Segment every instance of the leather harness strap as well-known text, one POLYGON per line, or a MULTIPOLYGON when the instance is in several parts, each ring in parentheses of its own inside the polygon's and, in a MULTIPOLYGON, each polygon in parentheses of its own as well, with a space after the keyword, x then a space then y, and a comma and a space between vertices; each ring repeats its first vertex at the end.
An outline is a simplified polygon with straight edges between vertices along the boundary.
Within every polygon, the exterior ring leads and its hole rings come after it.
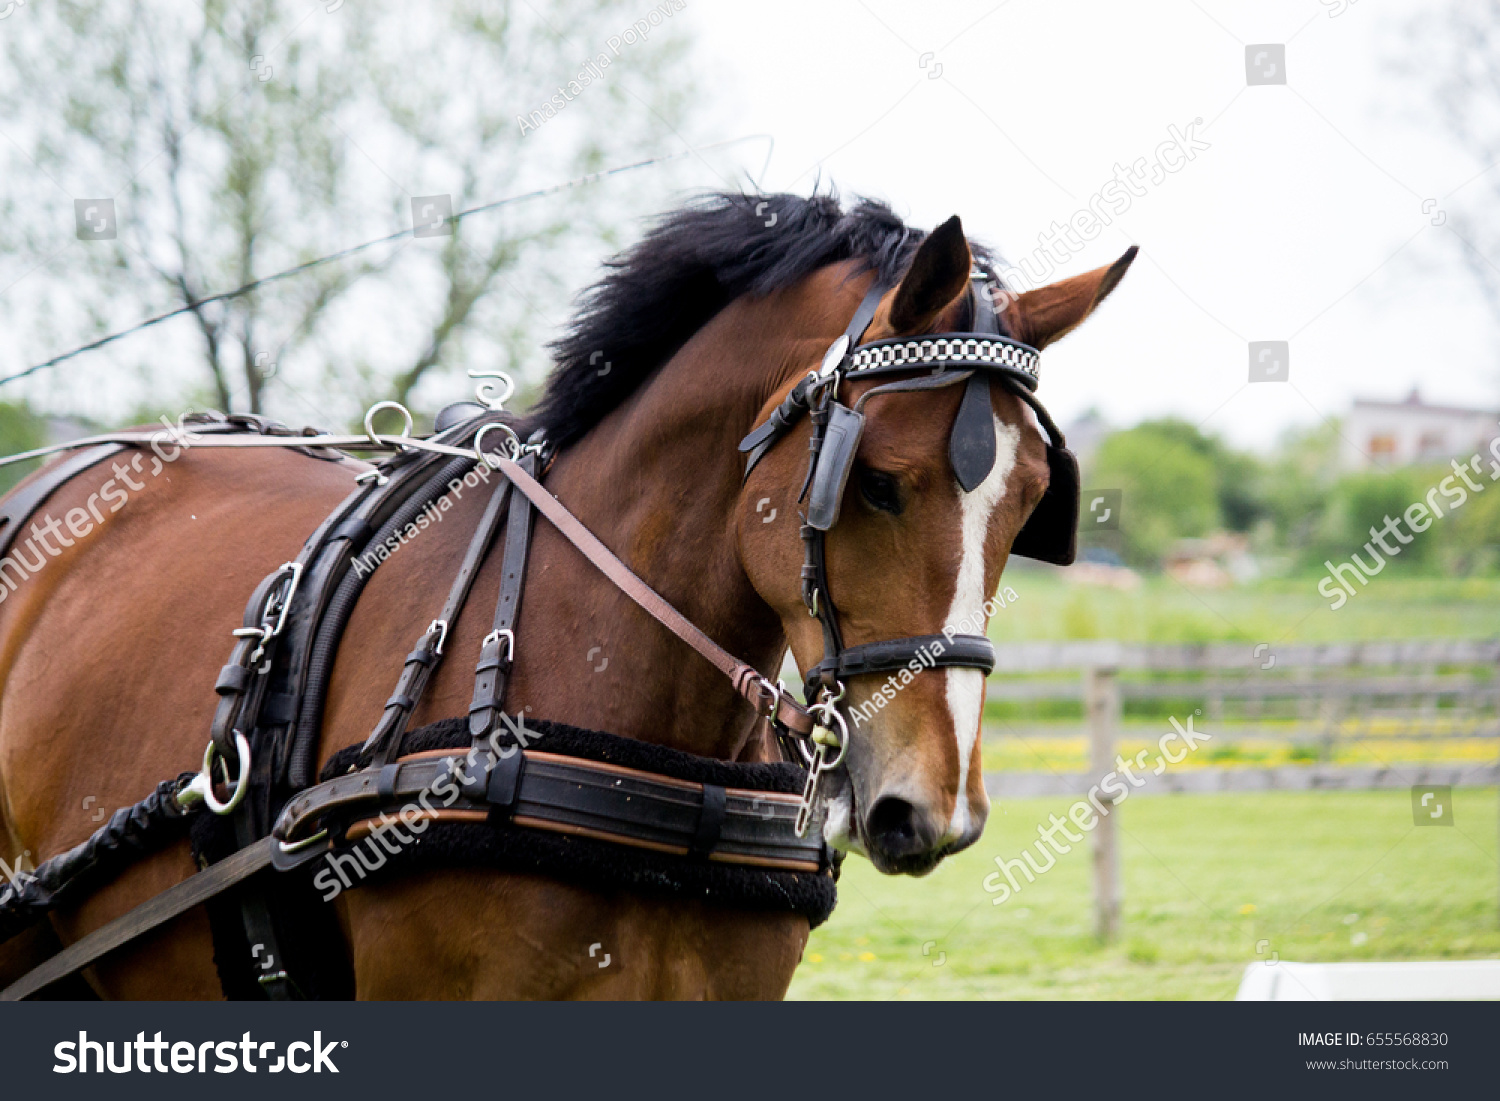
POLYGON ((26 520, 59 488, 79 473, 124 450, 126 445, 119 443, 107 443, 75 454, 51 468, 40 471, 37 475, 0 501, 0 556, 7 554, 20 533, 26 520))
MULTIPOLYGON (((484 638, 476 671, 475 689, 469 712, 470 735, 477 747, 485 742, 494 730, 506 697, 509 674, 515 659, 515 633, 525 582, 533 522, 532 501, 523 494, 517 494, 511 502, 499 593, 492 631, 484 638)), ((538 456, 532 451, 521 456, 517 466, 531 476, 536 472, 538 456)))
POLYGON ((798 734, 810 735, 815 724, 811 713, 779 690, 754 667, 740 661, 683 616, 626 565, 522 467, 512 459, 491 456, 491 460, 515 486, 584 556, 613 582, 628 597, 727 676, 739 694, 757 709, 798 734))
POLYGON ((494 540, 511 494, 511 484, 501 479, 497 484, 469 544, 440 615, 423 634, 416 647, 408 656, 396 688, 387 703, 385 712, 363 748, 364 753, 372 754, 377 765, 384 766, 394 760, 407 724, 442 656, 447 635, 465 604, 480 565, 494 540))
MULTIPOLYGON (((344 835, 359 833, 370 818, 379 823, 385 815, 473 821, 472 811, 531 828, 584 835, 621 844, 702 857, 714 862, 818 872, 827 860, 821 836, 796 837, 793 827, 800 799, 794 794, 739 789, 673 778, 609 763, 537 750, 508 747, 486 778, 475 751, 438 750, 410 755, 379 771, 368 769, 336 776, 299 794, 288 804, 272 834, 290 850, 321 821, 354 821, 344 835), (496 773, 506 778, 497 786, 496 773)), ((333 846, 332 838, 310 852, 315 857, 333 846)), ((298 864, 309 857, 305 848, 295 858, 298 864)))
POLYGON ((0 1001, 19 1001, 97 961, 105 955, 241 882, 270 865, 274 840, 265 838, 156 895, 120 917, 80 939, 0 992, 0 1001))
POLYGON ((978 669, 987 675, 994 670, 995 654, 992 644, 984 636, 936 634, 910 637, 849 647, 841 650, 832 665, 826 659, 807 672, 807 680, 820 682, 830 676, 838 681, 853 676, 896 671, 907 667, 915 660, 922 668, 937 664, 978 669))

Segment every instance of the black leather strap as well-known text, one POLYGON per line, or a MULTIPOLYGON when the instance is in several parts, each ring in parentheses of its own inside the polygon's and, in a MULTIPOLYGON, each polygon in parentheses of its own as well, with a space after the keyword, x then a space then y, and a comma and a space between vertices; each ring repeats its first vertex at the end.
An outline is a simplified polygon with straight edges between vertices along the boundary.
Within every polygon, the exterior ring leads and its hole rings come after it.
POLYGON ((804 377, 792 389, 784 400, 770 415, 765 422, 746 436, 738 446, 738 450, 748 455, 745 477, 749 474, 770 447, 809 411, 812 377, 804 377))
POLYGON ((837 681, 860 675, 891 672, 906 668, 914 661, 921 668, 964 667, 978 669, 987 675, 994 670, 996 658, 993 645, 987 637, 979 635, 955 635, 951 637, 940 634, 908 637, 860 645, 841 650, 835 662, 825 660, 807 671, 806 678, 810 683, 826 681, 830 675, 837 681))
POLYGON ((135 861, 183 838, 187 829, 187 813, 176 800, 176 794, 193 776, 188 772, 171 781, 163 781, 144 799, 131 806, 120 808, 84 842, 45 861, 16 885, 0 880, 0 943, 42 920, 56 908, 80 897, 89 889, 107 881, 135 861))
POLYGON ((983 372, 976 371, 970 375, 950 434, 949 447, 950 464, 961 487, 966 493, 973 492, 985 479, 994 467, 997 451, 994 413, 991 401, 990 380, 983 372))
MULTIPOLYGON (((499 594, 492 633, 484 640, 476 670, 475 690, 470 709, 470 732, 476 746, 490 738, 504 704, 510 671, 514 661, 515 631, 523 595, 533 516, 533 506, 527 495, 516 493, 511 501, 499 594)), ((528 452, 517 463, 527 475, 535 477, 538 456, 528 452)))
POLYGON ((511 495, 511 483, 497 476, 497 482, 478 525, 470 540, 464 557, 439 616, 423 634, 416 647, 408 656, 400 678, 379 723, 366 742, 364 752, 372 755, 375 764, 384 765, 395 759, 407 724, 443 656, 443 645, 466 602, 479 568, 494 541, 511 495))
POLYGON ((870 285, 846 328, 845 333, 849 340, 849 350, 860 342, 873 319, 881 301, 890 287, 877 278, 870 285))
POLYGON ((55 492, 75 476, 125 449, 125 444, 109 443, 79 452, 50 468, 44 470, 0 500, 0 557, 5 555, 23 530, 26 521, 55 492))
POLYGON ((690 849, 691 855, 707 857, 718 843, 727 813, 727 792, 723 786, 704 783, 697 828, 690 849))
POLYGON ((420 802, 424 795, 435 811, 487 810, 521 827, 580 834, 627 846, 641 845, 682 855, 695 854, 725 863, 769 866, 816 872, 829 860, 821 832, 814 829, 799 839, 794 830, 798 795, 705 785, 599 762, 532 750, 517 751, 496 762, 488 773, 474 767, 475 753, 454 750, 402 758, 392 782, 370 769, 339 775, 301 793, 289 803, 273 832, 276 838, 293 842, 331 824, 338 836, 347 823, 368 820, 420 802), (463 792, 453 799, 451 785, 463 792))

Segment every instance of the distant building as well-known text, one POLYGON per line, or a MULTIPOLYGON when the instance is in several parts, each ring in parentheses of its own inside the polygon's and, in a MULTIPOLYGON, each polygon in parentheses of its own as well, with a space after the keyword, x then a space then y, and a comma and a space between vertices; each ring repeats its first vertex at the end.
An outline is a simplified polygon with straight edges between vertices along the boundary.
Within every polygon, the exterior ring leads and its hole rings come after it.
POLYGON ((1348 469, 1403 466, 1420 462, 1435 462, 1466 454, 1485 451, 1491 438, 1500 433, 1500 410, 1425 404, 1415 388, 1405 400, 1396 402, 1356 399, 1342 429, 1341 462, 1348 469))

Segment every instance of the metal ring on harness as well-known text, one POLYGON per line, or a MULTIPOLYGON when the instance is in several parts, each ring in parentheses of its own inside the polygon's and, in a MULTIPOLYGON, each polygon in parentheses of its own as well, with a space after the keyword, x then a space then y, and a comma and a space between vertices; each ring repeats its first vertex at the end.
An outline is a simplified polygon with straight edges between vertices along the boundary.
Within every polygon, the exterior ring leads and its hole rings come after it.
POLYGON ((842 763, 847 753, 849 738, 847 722, 837 707, 837 701, 844 695, 842 683, 839 693, 811 706, 810 710, 818 721, 810 737, 820 752, 830 746, 837 748, 837 755, 830 760, 825 760, 819 767, 824 770, 835 768, 842 763))
POLYGON ((398 436, 390 438, 398 440, 412 435, 414 421, 411 413, 399 402, 391 400, 376 402, 366 413, 363 423, 365 431, 372 445, 378 448, 384 445, 384 441, 374 430, 373 419, 378 412, 388 409, 394 409, 401 413, 404 423, 403 431, 398 436))
POLYGON ((503 432, 509 437, 510 453, 507 457, 516 462, 522 454, 524 446, 517 433, 508 425, 498 422, 491 422, 482 426, 477 433, 474 440, 474 451, 478 461, 491 470, 497 469, 483 449, 482 442, 486 433, 491 430, 499 430, 503 432))
POLYGON ((222 802, 217 799, 213 791, 212 768, 217 750, 212 740, 206 745, 202 769, 176 796, 178 804, 185 808, 201 800, 210 811, 221 816, 229 814, 238 807, 248 791, 248 780, 251 763, 251 751, 247 740, 241 732, 236 730, 234 736, 236 749, 239 760, 239 774, 234 783, 230 798, 222 802))

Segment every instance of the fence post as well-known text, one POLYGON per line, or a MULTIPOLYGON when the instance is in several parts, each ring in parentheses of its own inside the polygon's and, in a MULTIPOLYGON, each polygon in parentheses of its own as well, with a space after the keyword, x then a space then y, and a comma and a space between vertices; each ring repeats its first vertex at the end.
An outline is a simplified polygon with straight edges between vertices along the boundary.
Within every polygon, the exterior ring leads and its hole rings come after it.
MULTIPOLYGON (((1083 689, 1090 736, 1090 776, 1093 783, 1115 768, 1116 740, 1121 713, 1121 697, 1115 668, 1091 665, 1083 670, 1083 689)), ((1102 941, 1112 941, 1118 935, 1122 897, 1115 809, 1100 817, 1093 834, 1093 852, 1096 934, 1102 941)))

